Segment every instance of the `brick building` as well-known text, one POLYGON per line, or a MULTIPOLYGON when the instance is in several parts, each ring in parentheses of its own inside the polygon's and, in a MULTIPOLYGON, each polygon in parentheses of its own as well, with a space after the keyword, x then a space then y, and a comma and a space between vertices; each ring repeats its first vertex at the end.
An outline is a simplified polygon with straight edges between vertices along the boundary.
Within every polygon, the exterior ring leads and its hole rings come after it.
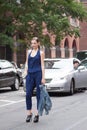
MULTIPOLYGON (((84 22, 80 23, 80 33, 81 35, 79 43, 79 50, 87 50, 87 22, 84 22)), ((84 5, 87 6, 87 0, 81 0, 79 1, 83 2, 84 5)))
MULTIPOLYGON (((87 50, 87 22, 79 22, 78 20, 70 18, 69 21, 70 19, 70 23, 72 27, 80 27, 80 33, 81 37, 79 38, 75 38, 74 36, 72 37, 68 36, 64 38, 61 42, 59 47, 55 45, 56 46, 52 48, 48 51, 48 50, 49 49, 45 49, 46 51, 45 50, 46 57, 50 57, 49 56, 54 58, 57 57, 64 57, 62 58, 67 57, 71 57, 75 56, 77 50, 78 51, 83 50, 87 50), (48 52, 49 52, 50 55, 47 55, 48 52)), ((78 0, 76 1, 81 2, 85 5, 83 6, 87 6, 87 0, 78 0)), ((55 39, 52 37, 51 40, 52 41, 55 39)))
MULTIPOLYGON (((55 35, 53 35, 50 37, 50 41, 54 44, 54 46, 49 48, 45 47, 44 49, 45 53, 45 58, 58 58, 63 57, 61 58, 67 57, 67 58, 75 56, 76 52, 77 51, 85 49, 87 49, 87 45, 86 40, 87 42, 86 38, 87 40, 87 23, 83 22, 84 23, 79 23, 79 21, 75 19, 70 18, 69 21, 70 19, 70 23, 72 27, 76 27, 79 26, 80 28, 81 37, 80 39, 78 38, 73 37, 75 36, 70 37, 70 36, 65 37, 61 42, 59 46, 55 44, 57 43, 53 42, 55 41, 55 35)), ((0 46, 0 59, 8 59, 6 60, 12 61, 12 60, 16 62, 18 65, 19 67, 21 63, 22 64, 26 63, 25 62, 26 56, 26 49, 24 49, 21 45, 17 47, 18 49, 18 51, 17 52, 13 52, 10 48, 9 46, 0 46)), ((86 6, 87 4, 87 0, 80 0, 80 2, 83 2, 86 6)), ((47 31, 46 27, 44 30, 45 31, 47 31)))

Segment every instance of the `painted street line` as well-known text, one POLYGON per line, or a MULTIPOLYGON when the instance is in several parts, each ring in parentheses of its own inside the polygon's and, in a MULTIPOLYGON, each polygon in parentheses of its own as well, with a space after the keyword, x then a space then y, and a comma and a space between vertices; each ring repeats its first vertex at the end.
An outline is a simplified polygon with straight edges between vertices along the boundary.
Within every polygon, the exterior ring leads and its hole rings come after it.
POLYGON ((64 130, 71 130, 79 125, 81 126, 82 123, 87 120, 87 117, 84 117, 84 118, 76 122, 69 127, 64 130))
POLYGON ((16 101, 4 100, 0 100, 1 101, 6 102, 10 102, 2 105, 0 105, 0 108, 10 105, 20 103, 26 101, 24 99, 22 100, 16 101))
POLYGON ((0 102, 5 102, 14 103, 16 101, 6 100, 2 100, 1 98, 0 102))

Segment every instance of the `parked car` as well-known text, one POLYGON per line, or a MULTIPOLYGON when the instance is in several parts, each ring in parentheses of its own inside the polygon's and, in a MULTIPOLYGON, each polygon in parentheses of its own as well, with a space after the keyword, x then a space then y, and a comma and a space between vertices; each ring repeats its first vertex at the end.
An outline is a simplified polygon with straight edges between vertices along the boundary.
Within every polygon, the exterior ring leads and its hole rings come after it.
POLYGON ((17 72, 19 80, 20 85, 23 85, 23 82, 22 71, 17 65, 14 61, 11 62, 12 64, 15 68, 17 72))
POLYGON ((87 59, 87 50, 80 50, 82 51, 77 51, 76 54, 76 58, 77 58, 81 61, 85 59, 86 57, 87 59))
POLYGON ((16 69, 12 64, 13 63, 8 62, 10 61, 4 60, 0 60, 0 88, 7 87, 11 87, 12 90, 19 90, 19 85, 20 83, 19 76, 16 69))
POLYGON ((85 91, 87 88, 87 68, 83 65, 85 64, 80 64, 76 70, 75 68, 74 70, 73 62, 76 60, 80 63, 80 61, 78 59, 74 58, 71 58, 67 59, 60 59, 60 60, 53 63, 52 64, 52 65, 47 68, 46 68, 45 72, 45 76, 47 89, 49 92, 69 92, 70 94, 74 94, 75 90, 84 89, 85 91))
MULTIPOLYGON (((82 64, 80 60, 76 58, 72 58, 64 59, 60 58, 56 59, 51 59, 49 58, 44 60, 45 64, 45 72, 46 88, 48 92, 67 92, 72 95, 73 95, 76 90, 86 90, 87 88, 87 69, 84 64, 82 64), (80 65, 76 68, 78 69, 74 68, 74 62, 76 62, 76 60, 79 64, 80 65)), ((26 91, 26 86, 25 88, 26 81, 24 78, 24 91, 26 91)))
POLYGON ((87 58, 83 60, 82 59, 81 64, 84 65, 87 69, 87 58))
MULTIPOLYGON (((45 69, 51 66, 52 64, 53 63, 60 60, 61 59, 55 58, 53 59, 47 58, 45 60, 44 58, 45 69)), ((26 91, 26 80, 24 76, 23 81, 24 86, 23 84, 23 90, 26 91)), ((23 73, 24 73, 25 65, 24 63, 21 68, 22 72, 23 73)))

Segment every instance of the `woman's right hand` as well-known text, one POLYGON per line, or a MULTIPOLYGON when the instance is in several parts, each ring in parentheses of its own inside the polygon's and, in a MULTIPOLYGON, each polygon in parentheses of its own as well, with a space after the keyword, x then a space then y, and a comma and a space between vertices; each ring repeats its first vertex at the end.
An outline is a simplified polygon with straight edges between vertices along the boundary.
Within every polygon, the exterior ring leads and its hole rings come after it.
POLYGON ((45 84, 45 80, 46 79, 42 78, 41 82, 44 86, 45 84))

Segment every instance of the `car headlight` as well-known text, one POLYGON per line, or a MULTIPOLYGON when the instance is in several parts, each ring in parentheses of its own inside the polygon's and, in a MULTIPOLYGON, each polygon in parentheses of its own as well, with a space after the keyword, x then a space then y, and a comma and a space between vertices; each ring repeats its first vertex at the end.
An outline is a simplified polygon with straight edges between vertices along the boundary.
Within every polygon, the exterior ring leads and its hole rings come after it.
POLYGON ((52 81, 64 80, 65 80, 69 77, 65 76, 63 77, 55 78, 54 77, 52 81))
POLYGON ((68 78, 68 76, 63 76, 65 77, 60 77, 60 80, 67 80, 68 78))
POLYGON ((60 80, 62 80, 66 79, 66 77, 61 77, 60 80))

